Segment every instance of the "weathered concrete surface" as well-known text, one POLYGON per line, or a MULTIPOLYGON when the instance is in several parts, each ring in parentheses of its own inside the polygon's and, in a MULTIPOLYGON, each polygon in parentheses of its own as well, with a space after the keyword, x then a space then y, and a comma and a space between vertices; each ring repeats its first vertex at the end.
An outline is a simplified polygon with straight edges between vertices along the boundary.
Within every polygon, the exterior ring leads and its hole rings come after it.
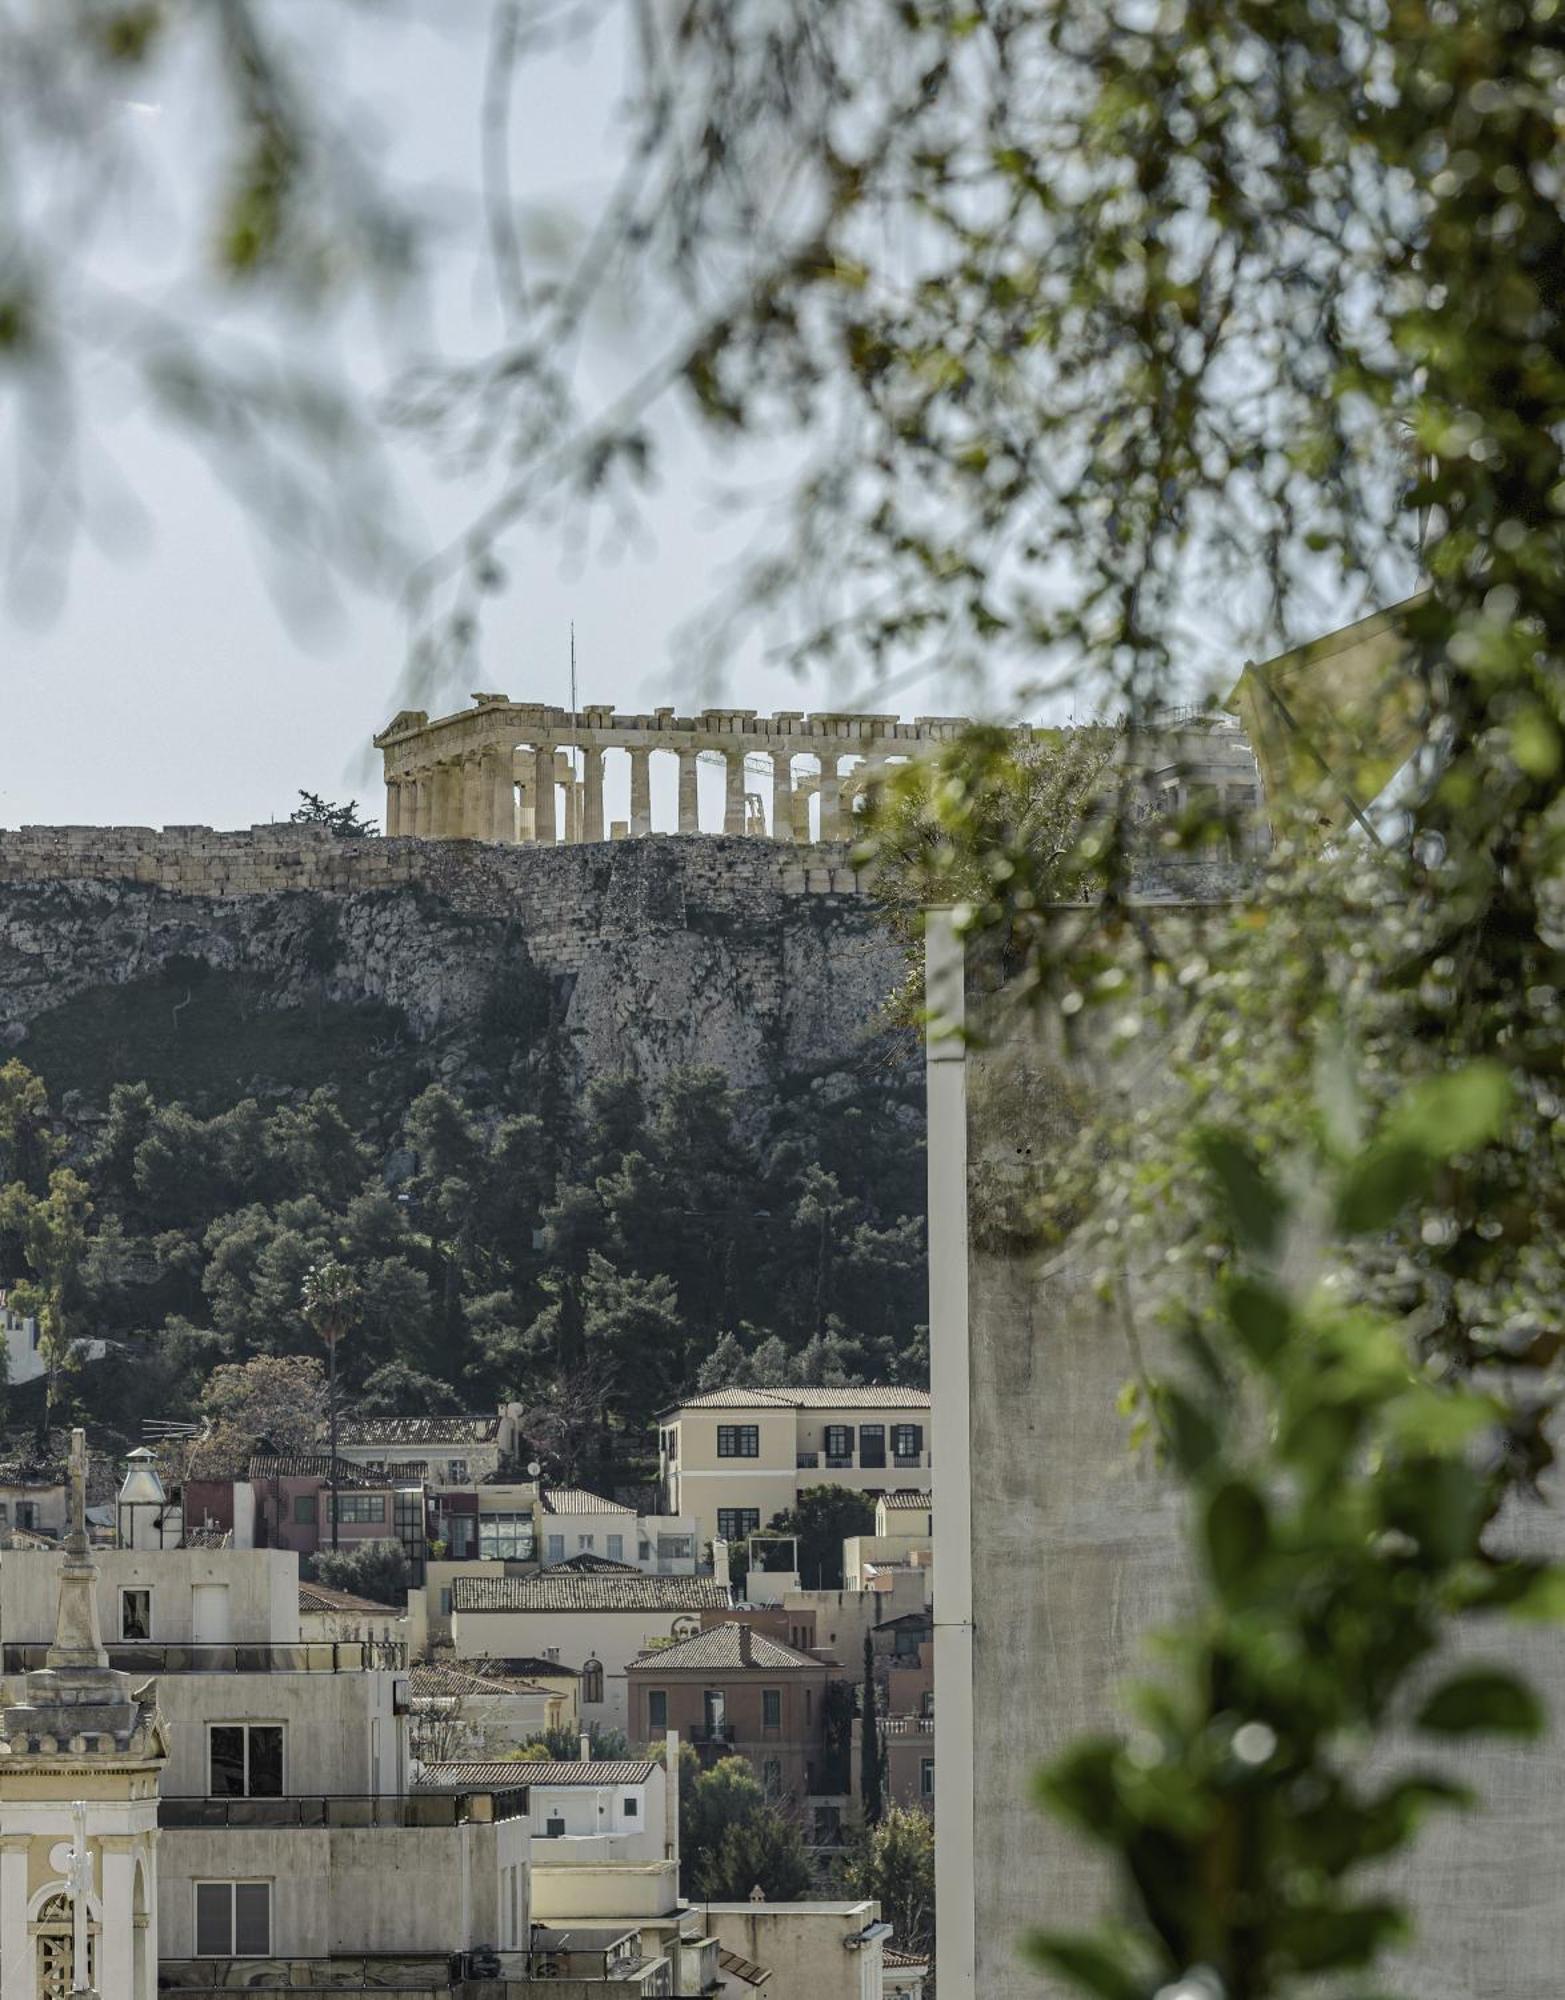
MULTIPOLYGON (((1149 1453, 1133 1454, 1114 1399, 1139 1368, 1126 1329, 1098 1300, 1086 1261, 1027 1254, 1006 1228, 1009 1209, 1067 1141, 1076 1093, 1123 1088, 1127 1077, 1104 1062, 1065 1061, 1045 1037, 1012 1020, 1000 1041, 972 1047, 966 1058, 968 1398, 972 1526, 972 1880, 975 1981, 965 1988, 942 1971, 942 2000, 1036 2000, 1068 1991, 1022 1963, 1020 1939, 1033 1926, 1083 1927, 1111 1905, 1109 1875, 1099 1855, 1030 1804, 1029 1775, 1081 1734, 1126 1724, 1115 1690, 1150 1664, 1144 1639, 1176 1613, 1192 1582, 1179 1498, 1149 1453)), ((1414 1906, 1416 1941, 1374 1984, 1429 2000, 1555 2000, 1565 1986, 1565 1740, 1558 1729, 1546 1744, 1447 1751, 1427 1742, 1383 1759, 1441 1768, 1473 1786, 1480 1810, 1435 1816, 1387 1886, 1414 1906)), ((1460 1652, 1520 1671, 1565 1721, 1565 1653, 1556 1630, 1492 1622, 1465 1632, 1460 1652)), ((1565 1556, 1565 1514, 1557 1480, 1549 1503, 1514 1506, 1503 1528, 1515 1548, 1565 1556)), ((944 1482, 961 1476, 946 1417, 935 1475, 937 1575, 949 1574, 952 1552, 940 1545, 944 1482)), ((946 1760, 959 1752, 942 1727, 962 1703, 943 1681, 937 1716, 937 1777, 945 1832, 946 1760)), ((985 1000, 969 983, 970 1018, 983 1019, 985 1000)), ((933 1163, 943 1139, 933 1115, 928 1140, 933 1163)), ((1138 1088, 1156 1087, 1143 1054, 1138 1088)), ((942 1900, 941 1939, 952 1915, 942 1900)))
POLYGON ((180 955, 253 979, 260 1006, 296 1007, 316 1000, 380 1001, 402 1009, 422 1038, 474 1026, 520 951, 549 982, 579 1077, 624 1070, 653 1082, 682 1064, 716 1064, 742 1089, 851 1058, 902 974, 901 954, 840 845, 788 849, 745 838, 662 838, 555 849, 416 840, 340 840, 307 828, 279 827, 225 835, 205 829, 33 829, 0 834, 0 1046, 19 1046, 36 1016, 90 989, 146 978, 180 955))

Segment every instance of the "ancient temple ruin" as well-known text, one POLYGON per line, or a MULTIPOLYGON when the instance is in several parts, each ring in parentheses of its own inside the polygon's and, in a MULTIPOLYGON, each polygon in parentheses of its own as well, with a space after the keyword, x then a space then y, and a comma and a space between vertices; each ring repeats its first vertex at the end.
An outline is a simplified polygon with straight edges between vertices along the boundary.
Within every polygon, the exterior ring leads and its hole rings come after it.
POLYGON ((747 709, 709 709, 688 717, 662 707, 650 714, 621 714, 601 705, 572 710, 511 701, 501 694, 475 694, 473 709, 431 721, 425 711, 403 711, 373 740, 384 756, 387 834, 513 842, 592 842, 664 832, 756 834, 784 842, 848 839, 855 797, 877 774, 958 736, 968 725, 964 718, 791 712, 763 716, 747 709), (652 758, 660 752, 677 759, 677 824, 659 829, 653 826, 652 758), (721 759, 726 768, 722 827, 700 826, 698 759, 721 759), (629 820, 604 822, 604 760, 614 751, 629 754, 629 820))
MULTIPOLYGON (((858 797, 882 774, 954 740, 971 726, 967 718, 783 711, 766 717, 747 709, 708 709, 690 717, 662 707, 649 714, 621 714, 600 705, 572 711, 480 692, 469 710, 431 720, 425 711, 403 711, 373 740, 384 759, 387 835, 509 843, 593 843, 654 833, 749 835, 787 843, 850 841, 858 797), (652 759, 662 753, 678 761, 675 824, 654 827, 652 759), (697 768, 702 759, 723 763, 725 777, 722 825, 702 827, 697 768), (605 821, 604 759, 617 752, 629 759, 629 818, 605 821)), ((1134 751, 1150 812, 1167 812, 1201 794, 1225 819, 1253 817, 1259 798, 1254 758, 1238 721, 1217 711, 1173 711, 1134 751)))

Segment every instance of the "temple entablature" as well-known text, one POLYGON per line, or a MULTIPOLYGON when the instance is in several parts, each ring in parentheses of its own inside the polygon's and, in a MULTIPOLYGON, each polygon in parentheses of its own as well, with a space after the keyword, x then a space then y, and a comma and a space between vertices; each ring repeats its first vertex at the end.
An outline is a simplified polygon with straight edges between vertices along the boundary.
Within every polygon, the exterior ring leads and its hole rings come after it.
POLYGON ((847 839, 858 794, 887 768, 915 759, 970 727, 961 717, 782 711, 772 715, 726 706, 681 716, 671 706, 636 715, 589 703, 573 711, 476 692, 471 709, 431 720, 426 711, 404 710, 373 740, 384 757, 387 834, 500 841, 589 842, 668 831, 760 836, 786 842, 847 839), (611 751, 628 754, 629 812, 625 820, 605 820, 604 760, 611 751), (674 758, 674 825, 654 829, 652 759, 659 752, 674 758), (724 765, 722 825, 702 828, 698 773, 700 759, 724 765))

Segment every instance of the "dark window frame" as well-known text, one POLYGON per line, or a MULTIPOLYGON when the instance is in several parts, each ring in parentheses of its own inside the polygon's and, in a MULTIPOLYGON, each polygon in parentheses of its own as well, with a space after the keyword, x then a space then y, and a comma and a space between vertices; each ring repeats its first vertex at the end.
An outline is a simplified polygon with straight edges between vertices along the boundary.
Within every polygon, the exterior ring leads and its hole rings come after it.
POLYGON ((119 1592, 120 1616, 120 1639, 127 1642, 150 1641, 152 1637, 152 1590, 150 1586, 122 1586, 119 1592), (143 1600, 140 1616, 134 1620, 128 1616, 129 1601, 134 1599, 143 1600), (140 1630, 128 1629, 134 1623, 140 1625, 140 1630))
POLYGON ((269 1879, 207 1878, 193 1881, 195 1957, 204 1959, 233 1958, 270 1958, 273 1954, 272 1883, 269 1879), (226 1892, 226 1923, 223 1934, 228 1949, 203 1949, 203 1934, 209 1947, 213 1941, 210 1925, 217 1916, 214 1892, 226 1892), (240 1933, 253 1924, 258 1912, 264 1912, 264 1938, 258 1940, 253 1930, 243 1938, 240 1933), (240 1891, 247 1892, 244 1899, 247 1906, 242 1916, 240 1891))
POLYGON ((235 1798, 281 1797, 286 1795, 286 1727, 281 1721, 220 1720, 207 1723, 207 1762, 208 1796, 235 1798), (232 1782, 217 1784, 218 1737, 239 1736, 237 1760, 234 1745, 225 1743, 221 1750, 225 1770, 237 1776, 237 1786, 232 1782), (259 1747, 251 1741, 257 1735, 266 1739, 259 1747), (275 1735, 275 1773, 272 1742, 275 1735), (258 1771, 257 1747, 261 1753, 258 1771))
POLYGON ((759 1457, 759 1424, 733 1424, 717 1426, 717 1457, 722 1458, 754 1459, 759 1457))
POLYGON ((883 1424, 861 1424, 858 1430, 859 1464, 861 1469, 882 1469, 887 1465, 886 1428, 883 1424))

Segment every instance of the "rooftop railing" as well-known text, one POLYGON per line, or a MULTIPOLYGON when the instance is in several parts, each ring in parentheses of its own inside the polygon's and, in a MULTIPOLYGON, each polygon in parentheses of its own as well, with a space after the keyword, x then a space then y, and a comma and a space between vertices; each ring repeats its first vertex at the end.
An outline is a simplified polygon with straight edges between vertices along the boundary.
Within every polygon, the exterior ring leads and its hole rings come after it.
MULTIPOLYGON (((407 1667, 407 1646, 396 1640, 314 1641, 291 1644, 210 1644, 115 1641, 106 1644, 110 1667, 130 1673, 197 1673, 358 1672, 376 1669, 399 1670, 407 1667)), ((47 1664, 48 1642, 16 1642, 0 1646, 0 1668, 9 1675, 41 1669, 47 1664)))
POLYGON ((162 1796, 159 1801, 159 1826, 167 1829, 390 1828, 441 1828, 525 1817, 530 1807, 526 1785, 488 1792, 219 1798, 162 1796))

